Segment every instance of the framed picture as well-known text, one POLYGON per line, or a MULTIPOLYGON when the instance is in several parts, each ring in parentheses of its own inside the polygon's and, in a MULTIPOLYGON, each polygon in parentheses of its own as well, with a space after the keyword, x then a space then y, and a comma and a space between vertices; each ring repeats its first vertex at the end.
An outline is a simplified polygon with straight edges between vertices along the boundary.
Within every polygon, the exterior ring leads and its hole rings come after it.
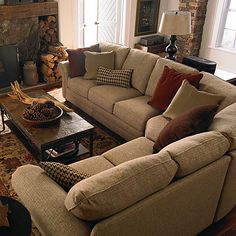
POLYGON ((156 33, 157 31, 157 24, 159 12, 160 0, 137 0, 136 22, 135 29, 135 36, 150 34, 156 33))

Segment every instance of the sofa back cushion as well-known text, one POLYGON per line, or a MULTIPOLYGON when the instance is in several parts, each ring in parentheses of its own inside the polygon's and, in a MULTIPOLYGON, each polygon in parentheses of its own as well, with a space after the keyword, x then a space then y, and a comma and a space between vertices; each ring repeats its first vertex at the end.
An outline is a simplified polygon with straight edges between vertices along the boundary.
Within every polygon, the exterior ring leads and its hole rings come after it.
POLYGON ((131 79, 132 86, 138 90, 143 94, 145 93, 146 88, 150 75, 151 74, 155 64, 159 57, 159 56, 139 50, 135 49, 131 49, 123 65, 122 69, 133 69, 132 80, 131 79))
POLYGON ((228 150, 232 150, 236 148, 236 107, 236 103, 234 103, 229 106, 225 108, 216 114, 209 128, 209 130, 213 131, 217 131, 220 132, 229 140, 230 144, 230 149, 228 150))
POLYGON ((223 109, 229 105, 236 102, 236 91, 235 86, 231 85, 231 84, 224 81, 209 73, 205 72, 200 72, 203 74, 203 78, 201 79, 199 89, 207 92, 219 95, 225 97, 220 104, 218 111, 222 110, 223 109))
POLYGON ((161 154, 165 152, 168 152, 173 160, 178 163, 178 170, 176 176, 179 177, 183 177, 196 171, 201 168, 222 157, 226 153, 229 148, 229 142, 220 132, 214 131, 209 131, 184 138, 180 140, 170 144, 164 148, 159 152, 161 154))
POLYGON ((121 164, 108 170, 102 172, 76 184, 69 192, 65 200, 65 206, 70 212, 79 218, 85 220, 99 220, 112 215, 132 205, 155 192, 160 190, 168 185, 174 177, 177 170, 177 164, 170 158, 169 154, 166 152, 161 154, 155 154, 138 158, 121 164))
POLYGON ((105 42, 100 42, 99 44, 99 48, 100 48, 102 52, 107 52, 114 51, 115 55, 115 69, 121 69, 126 58, 130 50, 128 47, 117 44, 105 42))
POLYGON ((187 74, 197 72, 199 72, 195 69, 182 64, 164 58, 160 58, 156 63, 156 64, 150 76, 150 77, 145 94, 146 95, 152 96, 155 90, 157 83, 161 77, 161 76, 163 73, 164 67, 167 66, 172 69, 174 69, 182 73, 187 74))
POLYGON ((170 121, 171 120, 166 118, 162 115, 158 115, 149 119, 146 124, 145 133, 145 137, 153 141, 154 142, 156 141, 159 135, 163 129, 170 121))

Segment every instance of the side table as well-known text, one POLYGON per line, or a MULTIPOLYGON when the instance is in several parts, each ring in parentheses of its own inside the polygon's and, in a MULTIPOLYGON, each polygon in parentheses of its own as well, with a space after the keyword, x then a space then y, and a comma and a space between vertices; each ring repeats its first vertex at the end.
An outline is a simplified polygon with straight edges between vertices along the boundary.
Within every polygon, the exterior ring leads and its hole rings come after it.
POLYGON ((31 230, 32 224, 30 215, 28 211, 21 203, 16 200, 9 197, 1 196, 0 195, 0 200, 2 205, 8 205, 8 222, 9 220, 10 227, 0 227, 0 235, 9 236, 30 236, 31 234, 31 230))

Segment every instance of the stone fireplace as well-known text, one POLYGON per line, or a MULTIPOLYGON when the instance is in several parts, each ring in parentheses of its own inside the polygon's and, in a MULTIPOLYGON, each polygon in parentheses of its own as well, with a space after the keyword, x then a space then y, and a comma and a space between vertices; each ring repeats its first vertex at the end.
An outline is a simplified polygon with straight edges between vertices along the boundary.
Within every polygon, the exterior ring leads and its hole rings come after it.
MULTIPOLYGON (((16 45, 18 53, 19 63, 19 76, 18 80, 23 81, 23 74, 22 70, 24 62, 29 60, 36 61, 38 66, 38 70, 40 71, 41 64, 40 63, 40 54, 47 53, 47 43, 50 45, 59 43, 58 34, 58 2, 38 2, 12 6, 0 5, 0 47, 4 49, 4 46, 8 47, 10 45, 16 45), (44 29, 42 26, 44 24, 43 22, 48 20, 48 17, 53 20, 49 28, 46 22, 44 29), (50 39, 45 39, 45 34, 49 35, 50 39), (54 29, 50 28, 53 24, 54 29)), ((2 82, 2 86, 6 86, 7 82, 3 81, 3 73, 0 72, 0 76, 2 75, 0 82, 0 88, 1 86, 1 80, 2 82)), ((3 68, 1 61, 4 61, 3 54, 0 54, 0 70, 3 68)), ((11 59, 12 63, 15 60, 11 59)))

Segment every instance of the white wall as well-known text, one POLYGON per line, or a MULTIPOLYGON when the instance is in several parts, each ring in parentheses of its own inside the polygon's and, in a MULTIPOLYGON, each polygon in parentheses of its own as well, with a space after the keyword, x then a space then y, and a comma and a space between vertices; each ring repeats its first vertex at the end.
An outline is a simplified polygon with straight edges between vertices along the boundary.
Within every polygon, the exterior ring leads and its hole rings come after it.
POLYGON ((69 48, 73 48, 76 47, 76 36, 77 38, 76 32, 77 20, 76 22, 77 12, 77 0, 56 0, 58 3, 58 10, 59 18, 58 16, 59 24, 59 39, 62 44, 69 48))
POLYGON ((178 10, 179 8, 179 0, 168 0, 166 1, 168 5, 167 9, 170 10, 178 10))
POLYGON ((229 51, 223 50, 219 48, 215 48, 216 35, 218 28, 221 15, 221 10, 223 6, 223 1, 221 0, 209 0, 207 7, 207 11, 205 23, 203 31, 203 35, 202 40, 199 56, 217 62, 217 69, 224 70, 236 74, 236 68, 235 64, 236 58, 236 53, 229 51))
MULTIPOLYGON (((78 20, 75 18, 78 18, 77 5, 79 0, 55 0, 58 1, 59 11, 59 39, 63 44, 69 48, 73 48, 78 47, 77 43, 78 31, 78 20)), ((136 9, 137 4, 137 0, 126 0, 126 9, 125 24, 124 44, 128 46, 133 47, 135 43, 139 42, 140 38, 145 36, 141 36, 135 37, 134 35, 135 31, 136 9)), ((178 9, 179 0, 161 0, 160 5, 158 25, 158 28, 163 11, 170 10, 174 10, 178 9)))

